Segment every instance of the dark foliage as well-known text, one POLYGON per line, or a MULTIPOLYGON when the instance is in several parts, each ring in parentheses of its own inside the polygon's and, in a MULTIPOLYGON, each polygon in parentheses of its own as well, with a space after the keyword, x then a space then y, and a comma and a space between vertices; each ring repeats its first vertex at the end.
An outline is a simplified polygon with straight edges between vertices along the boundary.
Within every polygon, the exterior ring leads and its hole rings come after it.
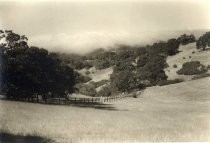
POLYGON ((61 62, 58 57, 55 53, 48 53, 48 51, 44 49, 40 49, 36 47, 28 47, 26 37, 17 35, 11 31, 7 32, 4 32, 6 41, 6 44, 0 46, 1 50, 1 58, 3 59, 1 63, 2 78, 1 83, 6 89, 6 94, 8 98, 22 99, 31 97, 38 94, 43 96, 45 98, 50 95, 57 96, 64 96, 68 93, 73 92, 73 87, 75 83, 74 72, 71 68, 61 62))
POLYGON ((189 35, 184 34, 182 35, 177 39, 179 43, 183 45, 188 45, 186 44, 192 43, 196 41, 195 36, 193 34, 189 35))
POLYGON ((207 46, 210 47, 210 32, 207 32, 199 38, 196 43, 196 45, 197 49, 201 49, 205 50, 207 46))
POLYGON ((87 84, 82 83, 78 84, 74 87, 76 87, 77 94, 78 93, 89 96, 96 96, 97 93, 94 86, 90 84, 87 84))
POLYGON ((115 73, 111 74, 110 81, 111 79, 111 86, 115 91, 128 92, 134 89, 143 89, 144 87, 144 85, 140 82, 138 82, 138 80, 135 74, 132 72, 128 70, 122 70, 124 71, 113 72, 115 73))
POLYGON ((185 81, 182 79, 176 79, 172 80, 163 80, 159 82, 158 83, 159 86, 161 86, 173 84, 179 83, 185 81))
POLYGON ((201 74, 207 72, 207 70, 205 66, 203 65, 198 61, 190 61, 192 62, 187 62, 183 64, 181 69, 176 72, 179 74, 190 75, 201 74))
POLYGON ((169 39, 167 42, 167 53, 169 56, 176 55, 174 54, 178 53, 179 43, 179 41, 175 39, 169 39))
POLYGON ((59 59, 66 64, 73 68, 73 69, 80 70, 84 68, 88 69, 92 67, 93 66, 91 62, 89 62, 85 56, 83 56, 75 54, 66 54, 62 53, 64 54, 59 54, 59 59))
POLYGON ((143 81, 148 80, 152 85, 156 85, 159 81, 164 80, 168 79, 167 78, 166 73, 165 75, 164 69, 166 66, 165 58, 161 56, 158 56, 150 58, 150 61, 143 67, 137 69, 137 76, 139 80, 139 81, 143 81))
POLYGON ((85 76, 77 72, 74 72, 75 82, 78 83, 84 83, 88 82, 92 80, 89 76, 85 76))
POLYGON ((200 79, 201 78, 210 77, 210 73, 204 73, 197 75, 193 76, 192 80, 200 79))
POLYGON ((112 88, 109 86, 103 86, 101 90, 97 93, 97 96, 107 97, 112 95, 112 88))

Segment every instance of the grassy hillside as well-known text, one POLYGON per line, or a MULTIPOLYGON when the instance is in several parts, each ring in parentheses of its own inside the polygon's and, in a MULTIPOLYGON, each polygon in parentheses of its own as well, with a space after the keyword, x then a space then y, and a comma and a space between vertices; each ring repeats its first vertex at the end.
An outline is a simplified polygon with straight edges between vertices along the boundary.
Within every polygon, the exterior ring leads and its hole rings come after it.
POLYGON ((206 66, 210 65, 210 50, 203 51, 199 50, 196 49, 196 43, 192 43, 185 45, 181 45, 179 48, 179 53, 173 56, 168 56, 166 61, 169 65, 169 67, 165 69, 165 73, 167 74, 168 78, 169 79, 182 78, 186 80, 190 80, 192 77, 190 74, 189 76, 183 75, 178 75, 176 72, 182 67, 183 63, 193 61, 199 61, 206 66), (177 68, 174 68, 173 65, 177 64, 177 68))
POLYGON ((95 142, 100 143, 147 141, 210 141, 210 119, 210 90, 209 88, 210 78, 204 78, 202 79, 196 80, 160 87, 158 86, 147 88, 141 96, 139 96, 144 98, 130 98, 107 105, 101 110, 94 108, 84 108, 74 107, 45 105, 7 101, 0 101, 0 130, 6 132, 25 135, 29 134, 47 137, 53 139, 57 142, 63 143, 76 142, 95 142))

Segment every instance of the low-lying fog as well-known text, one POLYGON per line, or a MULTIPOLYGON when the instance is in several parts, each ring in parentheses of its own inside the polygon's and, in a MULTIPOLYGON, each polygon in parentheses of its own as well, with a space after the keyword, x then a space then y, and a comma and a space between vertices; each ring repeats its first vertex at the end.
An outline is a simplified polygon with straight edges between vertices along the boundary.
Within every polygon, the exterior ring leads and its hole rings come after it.
POLYGON ((176 1, 172 0, 154 1, 135 0, 131 1, 127 0, 109 1, 81 1, 61 1, 29 2, 23 1, 19 2, 11 1, 0 1, 0 29, 10 29, 17 33, 26 35, 29 39, 29 44, 32 45, 45 48, 51 51, 66 52, 71 52, 83 54, 88 52, 96 48, 108 48, 114 46, 115 44, 144 45, 160 40, 165 40, 169 38, 175 38, 184 33, 190 34, 191 33, 198 35, 210 28, 210 2, 206 0, 201 1, 193 0, 188 0, 176 1))

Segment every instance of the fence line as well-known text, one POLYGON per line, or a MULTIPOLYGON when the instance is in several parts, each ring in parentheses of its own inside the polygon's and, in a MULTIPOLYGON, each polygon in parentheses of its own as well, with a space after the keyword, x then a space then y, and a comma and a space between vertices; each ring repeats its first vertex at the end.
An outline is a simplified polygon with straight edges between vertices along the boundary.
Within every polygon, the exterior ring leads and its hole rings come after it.
POLYGON ((36 103, 51 104, 62 105, 79 104, 100 104, 108 102, 112 102, 116 101, 121 100, 128 97, 132 97, 135 95, 133 94, 121 94, 123 95, 119 95, 107 97, 97 97, 81 98, 74 97, 66 98, 48 98, 44 100, 43 99, 39 99, 39 97, 38 96, 31 98, 23 100, 18 100, 16 101, 31 102, 36 103))

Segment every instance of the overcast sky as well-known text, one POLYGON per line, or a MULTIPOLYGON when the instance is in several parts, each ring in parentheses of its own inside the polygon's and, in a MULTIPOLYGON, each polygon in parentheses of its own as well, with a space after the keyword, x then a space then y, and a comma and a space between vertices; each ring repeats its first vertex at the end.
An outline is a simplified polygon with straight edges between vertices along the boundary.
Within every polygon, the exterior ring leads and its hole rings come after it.
POLYGON ((94 48, 107 47, 120 43, 129 44, 140 44, 148 43, 156 39, 164 40, 165 37, 176 35, 177 31, 181 31, 206 29, 210 29, 210 0, 200 0, 158 1, 140 1, 118 0, 114 2, 112 1, 93 1, 81 0, 79 1, 66 1, 58 2, 60 1, 30 2, 23 1, 15 2, 4 2, 0 1, 0 29, 10 29, 17 33, 28 36, 30 45, 34 45, 54 51, 71 51, 79 53, 84 53, 94 48))

